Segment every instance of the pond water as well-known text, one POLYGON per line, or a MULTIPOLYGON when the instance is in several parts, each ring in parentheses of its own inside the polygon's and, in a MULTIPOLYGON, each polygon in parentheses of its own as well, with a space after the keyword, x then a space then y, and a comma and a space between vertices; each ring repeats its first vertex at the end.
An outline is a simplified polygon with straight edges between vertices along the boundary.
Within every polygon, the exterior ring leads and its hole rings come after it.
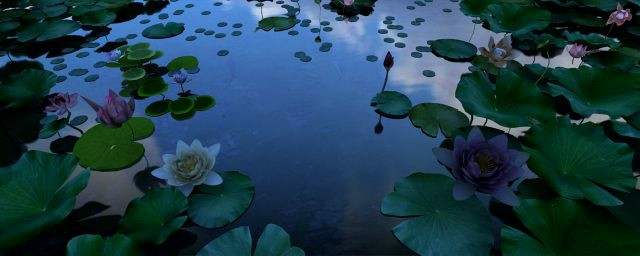
MULTIPOLYGON (((153 136, 143 141, 149 166, 162 166, 161 154, 174 153, 178 139, 188 142, 198 138, 204 145, 222 144, 214 171, 240 170, 251 178, 256 188, 256 194, 250 207, 237 221, 225 228, 209 230, 195 226, 186 229, 197 234, 197 241, 180 252, 186 255, 194 254, 208 242, 234 227, 247 225, 252 228, 255 239, 266 224, 273 223, 282 227, 291 235, 292 243, 304 249, 308 255, 410 255, 414 254, 396 239, 391 231, 402 219, 385 217, 380 212, 380 203, 396 181, 416 171, 447 173, 431 153, 441 142, 443 137, 429 138, 408 121, 381 117, 370 105, 371 98, 380 92, 385 76, 383 61, 388 50, 396 58, 386 89, 402 92, 414 102, 438 102, 462 109, 454 94, 461 74, 467 72, 470 64, 449 62, 428 52, 417 53, 416 47, 426 47, 429 40, 453 38, 471 42, 477 46, 486 46, 490 36, 499 36, 473 23, 472 18, 461 14, 457 1, 433 1, 421 6, 410 0, 377 1, 371 14, 348 22, 336 19, 339 15, 308 0, 283 3, 301 9, 297 19, 312 21, 305 28, 298 24, 290 30, 280 32, 257 30, 258 22, 264 17, 287 14, 283 4, 266 1, 261 9, 255 2, 236 0, 220 1, 222 5, 214 5, 214 1, 170 1, 167 6, 152 14, 142 14, 129 21, 110 25, 111 33, 94 41, 103 44, 133 34, 127 43, 149 42, 152 49, 164 51, 164 56, 153 62, 166 63, 175 57, 190 55, 198 57, 200 72, 190 75, 189 90, 215 97, 218 105, 207 111, 198 113, 189 120, 177 121, 168 115, 151 118, 157 128, 153 136), (168 21, 185 23, 185 32, 175 37, 155 40, 142 37, 141 32, 149 25, 168 21), (403 29, 390 29, 384 22, 388 16, 394 17, 392 25, 401 25, 403 29), (306 63, 293 55, 301 51, 313 59, 306 63), (315 42, 317 35, 311 29, 320 27, 322 22, 321 43, 315 42), (200 28, 216 31, 212 36, 195 32, 200 28), (328 51, 319 51, 323 42, 333 44, 328 51), (424 70, 432 70, 436 76, 426 77, 424 70), (169 19, 159 19, 160 14, 169 14, 169 19), (226 56, 218 56, 221 50, 229 51, 226 56), (370 55, 377 56, 377 61, 368 61, 370 55), (415 23, 416 18, 423 18, 424 22, 415 23), (198 37, 191 41, 185 40, 191 36, 198 37), (374 131, 382 125, 382 133, 374 131), (148 24, 139 23, 148 19, 148 24)), ((121 89, 121 73, 117 69, 92 67, 94 63, 105 60, 105 55, 87 47, 62 56, 67 67, 54 73, 68 78, 59 83, 51 92, 76 92, 83 96, 100 102, 109 89, 121 89), (72 69, 89 69, 84 76, 69 76, 72 69), (95 81, 86 83, 85 78, 94 74, 100 77, 95 81), (75 55, 87 51, 88 56, 80 58, 75 55)), ((102 215, 122 214, 131 200, 144 194, 134 184, 134 176, 148 167, 144 160, 129 168, 118 172, 93 172, 86 190, 79 194, 76 206, 95 201, 111 206, 102 215)), ((86 130, 95 125, 93 110, 81 100, 73 113, 92 117, 79 128, 86 130)), ((144 109, 153 99, 136 101, 135 116, 145 116, 144 109)), ((47 150, 51 139, 37 141, 29 145, 30 149, 47 150)), ((578 66, 568 58, 553 61, 552 66, 578 66)), ((39 57, 47 70, 54 70, 53 58, 39 57)), ((179 93, 179 85, 170 85, 167 95, 179 93)), ((73 129, 63 129, 59 135, 77 135, 73 129)), ((517 61, 531 63, 531 57, 519 56, 517 61)), ((80 30, 73 34, 83 35, 87 32, 80 30)))

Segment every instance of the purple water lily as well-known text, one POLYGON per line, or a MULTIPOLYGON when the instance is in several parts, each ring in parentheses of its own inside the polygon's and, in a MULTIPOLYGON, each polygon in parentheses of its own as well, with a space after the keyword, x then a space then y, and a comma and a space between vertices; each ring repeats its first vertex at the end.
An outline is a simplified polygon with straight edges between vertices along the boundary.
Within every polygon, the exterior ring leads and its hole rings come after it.
POLYGON ((107 97, 105 97, 105 103, 101 106, 94 102, 84 97, 81 97, 97 112, 97 120, 104 125, 111 128, 115 128, 120 127, 124 123, 131 118, 134 112, 135 106, 135 102, 133 97, 130 98, 129 102, 125 101, 122 97, 118 96, 113 90, 109 90, 109 93, 107 97))
POLYGON ((188 79, 188 75, 184 73, 180 72, 173 76, 173 81, 178 84, 181 85, 182 85, 187 82, 188 79))
POLYGON ((119 50, 113 50, 113 51, 106 53, 107 58, 109 61, 116 62, 121 58, 122 54, 123 53, 119 50))
POLYGON ((438 161, 447 167, 456 181, 454 186, 453 195, 456 200, 463 200, 473 195, 475 191, 490 194, 498 200, 506 204, 514 206, 519 204, 518 198, 509 187, 510 183, 523 175, 524 171, 522 165, 528 160, 528 154, 519 151, 508 149, 507 144, 508 140, 506 135, 501 134, 486 141, 479 128, 473 128, 469 134, 466 140, 460 136, 455 138, 453 150, 442 148, 434 148, 433 151, 438 161))
POLYGON ((58 93, 53 97, 49 99, 50 105, 46 106, 45 109, 46 112, 57 112, 57 116, 62 116, 68 113, 69 109, 77 105, 77 100, 78 94, 76 93, 71 94, 67 93, 58 93))

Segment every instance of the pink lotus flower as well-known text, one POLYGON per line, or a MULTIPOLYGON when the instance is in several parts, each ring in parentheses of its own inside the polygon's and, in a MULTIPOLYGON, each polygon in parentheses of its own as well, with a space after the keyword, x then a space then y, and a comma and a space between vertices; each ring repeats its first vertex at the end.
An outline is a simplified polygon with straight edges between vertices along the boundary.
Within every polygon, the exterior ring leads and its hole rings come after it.
POLYGON ((488 48, 480 47, 479 49, 482 55, 488 58, 491 63, 498 67, 504 67, 508 61, 513 60, 515 57, 511 44, 511 40, 510 36, 504 36, 496 45, 493 37, 491 36, 488 44, 488 48))
POLYGON ((97 112, 97 120, 104 125, 111 128, 116 128, 122 126, 122 124, 131 118, 134 112, 135 106, 135 102, 133 97, 130 98, 129 102, 127 102, 121 97, 116 94, 113 90, 109 90, 109 95, 105 99, 105 103, 101 106, 94 102, 84 97, 81 97, 97 112))
POLYGON ((67 113, 69 109, 77 105, 77 101, 78 93, 71 94, 65 93, 58 93, 57 95, 49 99, 50 105, 46 106, 45 109, 46 112, 57 112, 57 116, 62 116, 67 113))
POLYGON ((384 66, 387 71, 387 72, 393 67, 394 63, 394 59, 390 52, 389 51, 386 55, 385 59, 383 63, 384 66))
POLYGON ((569 50, 569 54, 574 58, 581 58, 588 54, 589 52, 587 49, 587 45, 577 44, 579 43, 574 43, 569 50))
POLYGON ((349 6, 353 5, 353 4, 355 0, 344 0, 344 4, 345 6, 349 6))
POLYGON ((624 25, 625 21, 629 21, 632 19, 632 15, 630 9, 623 10, 621 5, 619 2, 617 5, 617 10, 611 13, 607 22, 606 25, 612 24, 614 23, 618 26, 624 25))

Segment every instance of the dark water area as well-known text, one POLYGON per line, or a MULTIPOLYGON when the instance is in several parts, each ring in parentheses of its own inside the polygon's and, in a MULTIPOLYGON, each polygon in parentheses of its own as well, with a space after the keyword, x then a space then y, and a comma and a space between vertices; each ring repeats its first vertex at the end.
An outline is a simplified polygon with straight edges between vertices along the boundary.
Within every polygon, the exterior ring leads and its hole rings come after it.
MULTIPOLYGON (((281 32, 255 30, 262 15, 266 17, 288 12, 281 4, 266 1, 261 9, 255 2, 228 0, 217 6, 211 1, 171 1, 157 13, 138 16, 130 21, 110 25, 112 32, 96 41, 101 44, 134 34, 128 43, 149 42, 152 48, 165 52, 157 63, 165 63, 178 56, 193 55, 200 59, 200 72, 190 75, 189 89, 216 97, 217 106, 186 121, 177 121, 167 115, 152 119, 156 127, 155 135, 143 141, 150 167, 162 165, 161 155, 174 152, 178 140, 189 142, 197 138, 205 145, 221 144, 221 152, 214 167, 215 171, 240 170, 251 178, 256 188, 256 194, 248 211, 235 222, 222 229, 209 230, 195 226, 186 229, 198 235, 197 241, 180 254, 193 255, 208 242, 231 228, 247 225, 252 227, 254 242, 266 224, 273 223, 283 227, 291 236, 293 244, 303 248, 308 255, 413 255, 394 236, 391 230, 402 219, 383 216, 380 212, 381 199, 393 189, 394 182, 416 171, 443 173, 447 172, 434 158, 431 151, 443 138, 428 138, 408 121, 380 117, 370 105, 371 98, 381 90, 385 74, 382 62, 387 51, 394 55, 396 63, 390 74, 387 90, 401 91, 414 102, 438 102, 461 108, 453 94, 460 75, 468 70, 469 63, 452 63, 426 52, 412 56, 418 46, 428 46, 426 41, 444 38, 470 39, 476 46, 484 46, 492 34, 473 22, 459 11, 458 3, 453 1, 434 1, 420 7, 410 0, 382 0, 375 3, 374 11, 368 16, 358 15, 358 20, 349 22, 336 20, 340 15, 320 7, 310 0, 301 0, 299 18, 312 20, 308 28, 297 25, 290 30, 281 32), (139 34, 149 25, 168 21, 185 23, 185 32, 169 39, 152 40, 139 34), (318 20, 328 22, 320 34, 323 43, 331 43, 330 51, 319 51, 322 44, 314 42, 318 34, 310 31, 321 26, 318 20), (388 15, 394 17, 393 25, 401 25, 403 29, 390 29, 383 22, 388 15), (305 63, 293 55, 303 51, 313 59, 305 63), (216 31, 213 36, 194 32, 199 28, 216 31), (435 71, 435 77, 427 77, 422 73, 426 70, 435 71), (375 62, 366 60, 369 55, 378 56, 375 62), (417 18, 426 20, 416 25, 411 23, 417 18), (217 55, 222 49, 230 53, 225 56, 217 55), (169 19, 158 19, 164 13, 169 14, 169 19), (188 36, 197 36, 194 41, 186 41, 188 36), (148 25, 139 23, 146 19, 150 20, 148 25), (394 43, 385 42, 385 38, 392 38, 394 43), (239 29, 232 24, 243 24, 239 29), (179 9, 185 13, 175 15, 179 9)), ((91 49, 82 49, 63 56, 67 67, 54 73, 68 78, 52 89, 57 92, 76 92, 88 98, 101 99, 109 90, 120 88, 121 76, 117 69, 91 67, 94 63, 105 60, 104 54, 91 49), (68 76, 69 71, 84 67, 90 71, 85 76, 68 76), (93 74, 100 75, 95 82, 85 82, 84 78, 93 74), (88 57, 77 58, 79 52, 88 52, 88 57)), ((78 196, 77 207, 94 200, 110 206, 103 214, 122 214, 129 201, 142 195, 133 182, 134 175, 147 167, 144 160, 132 167, 118 172, 93 172, 88 187, 78 196)), ((144 109, 152 100, 137 101, 136 116, 144 116, 144 109)), ((93 111, 82 101, 74 112, 91 116, 93 111)), ((50 140, 42 140, 29 145, 30 149, 46 149, 50 140)), ((38 58, 48 70, 53 69, 52 59, 38 58)), ((177 94, 179 87, 171 84, 167 94, 177 94)), ((96 123, 91 120, 80 128, 88 129, 96 123)), ((74 130, 63 130, 60 135, 72 134, 74 130)), ((297 7, 297 3, 286 1, 285 4, 297 7)))

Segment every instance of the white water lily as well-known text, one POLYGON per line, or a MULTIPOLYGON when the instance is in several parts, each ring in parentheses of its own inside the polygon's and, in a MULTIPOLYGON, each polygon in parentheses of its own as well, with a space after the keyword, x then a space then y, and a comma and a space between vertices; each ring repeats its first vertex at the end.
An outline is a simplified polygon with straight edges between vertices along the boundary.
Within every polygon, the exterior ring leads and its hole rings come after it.
POLYGON ((168 185, 178 187, 183 194, 187 196, 192 192, 194 187, 201 184, 212 185, 218 185, 222 183, 222 177, 212 170, 215 164, 216 158, 220 150, 220 143, 209 147, 203 147, 200 141, 196 139, 189 145, 182 141, 178 141, 175 155, 169 154, 163 155, 164 166, 151 172, 152 175, 158 178, 166 180, 168 185))

